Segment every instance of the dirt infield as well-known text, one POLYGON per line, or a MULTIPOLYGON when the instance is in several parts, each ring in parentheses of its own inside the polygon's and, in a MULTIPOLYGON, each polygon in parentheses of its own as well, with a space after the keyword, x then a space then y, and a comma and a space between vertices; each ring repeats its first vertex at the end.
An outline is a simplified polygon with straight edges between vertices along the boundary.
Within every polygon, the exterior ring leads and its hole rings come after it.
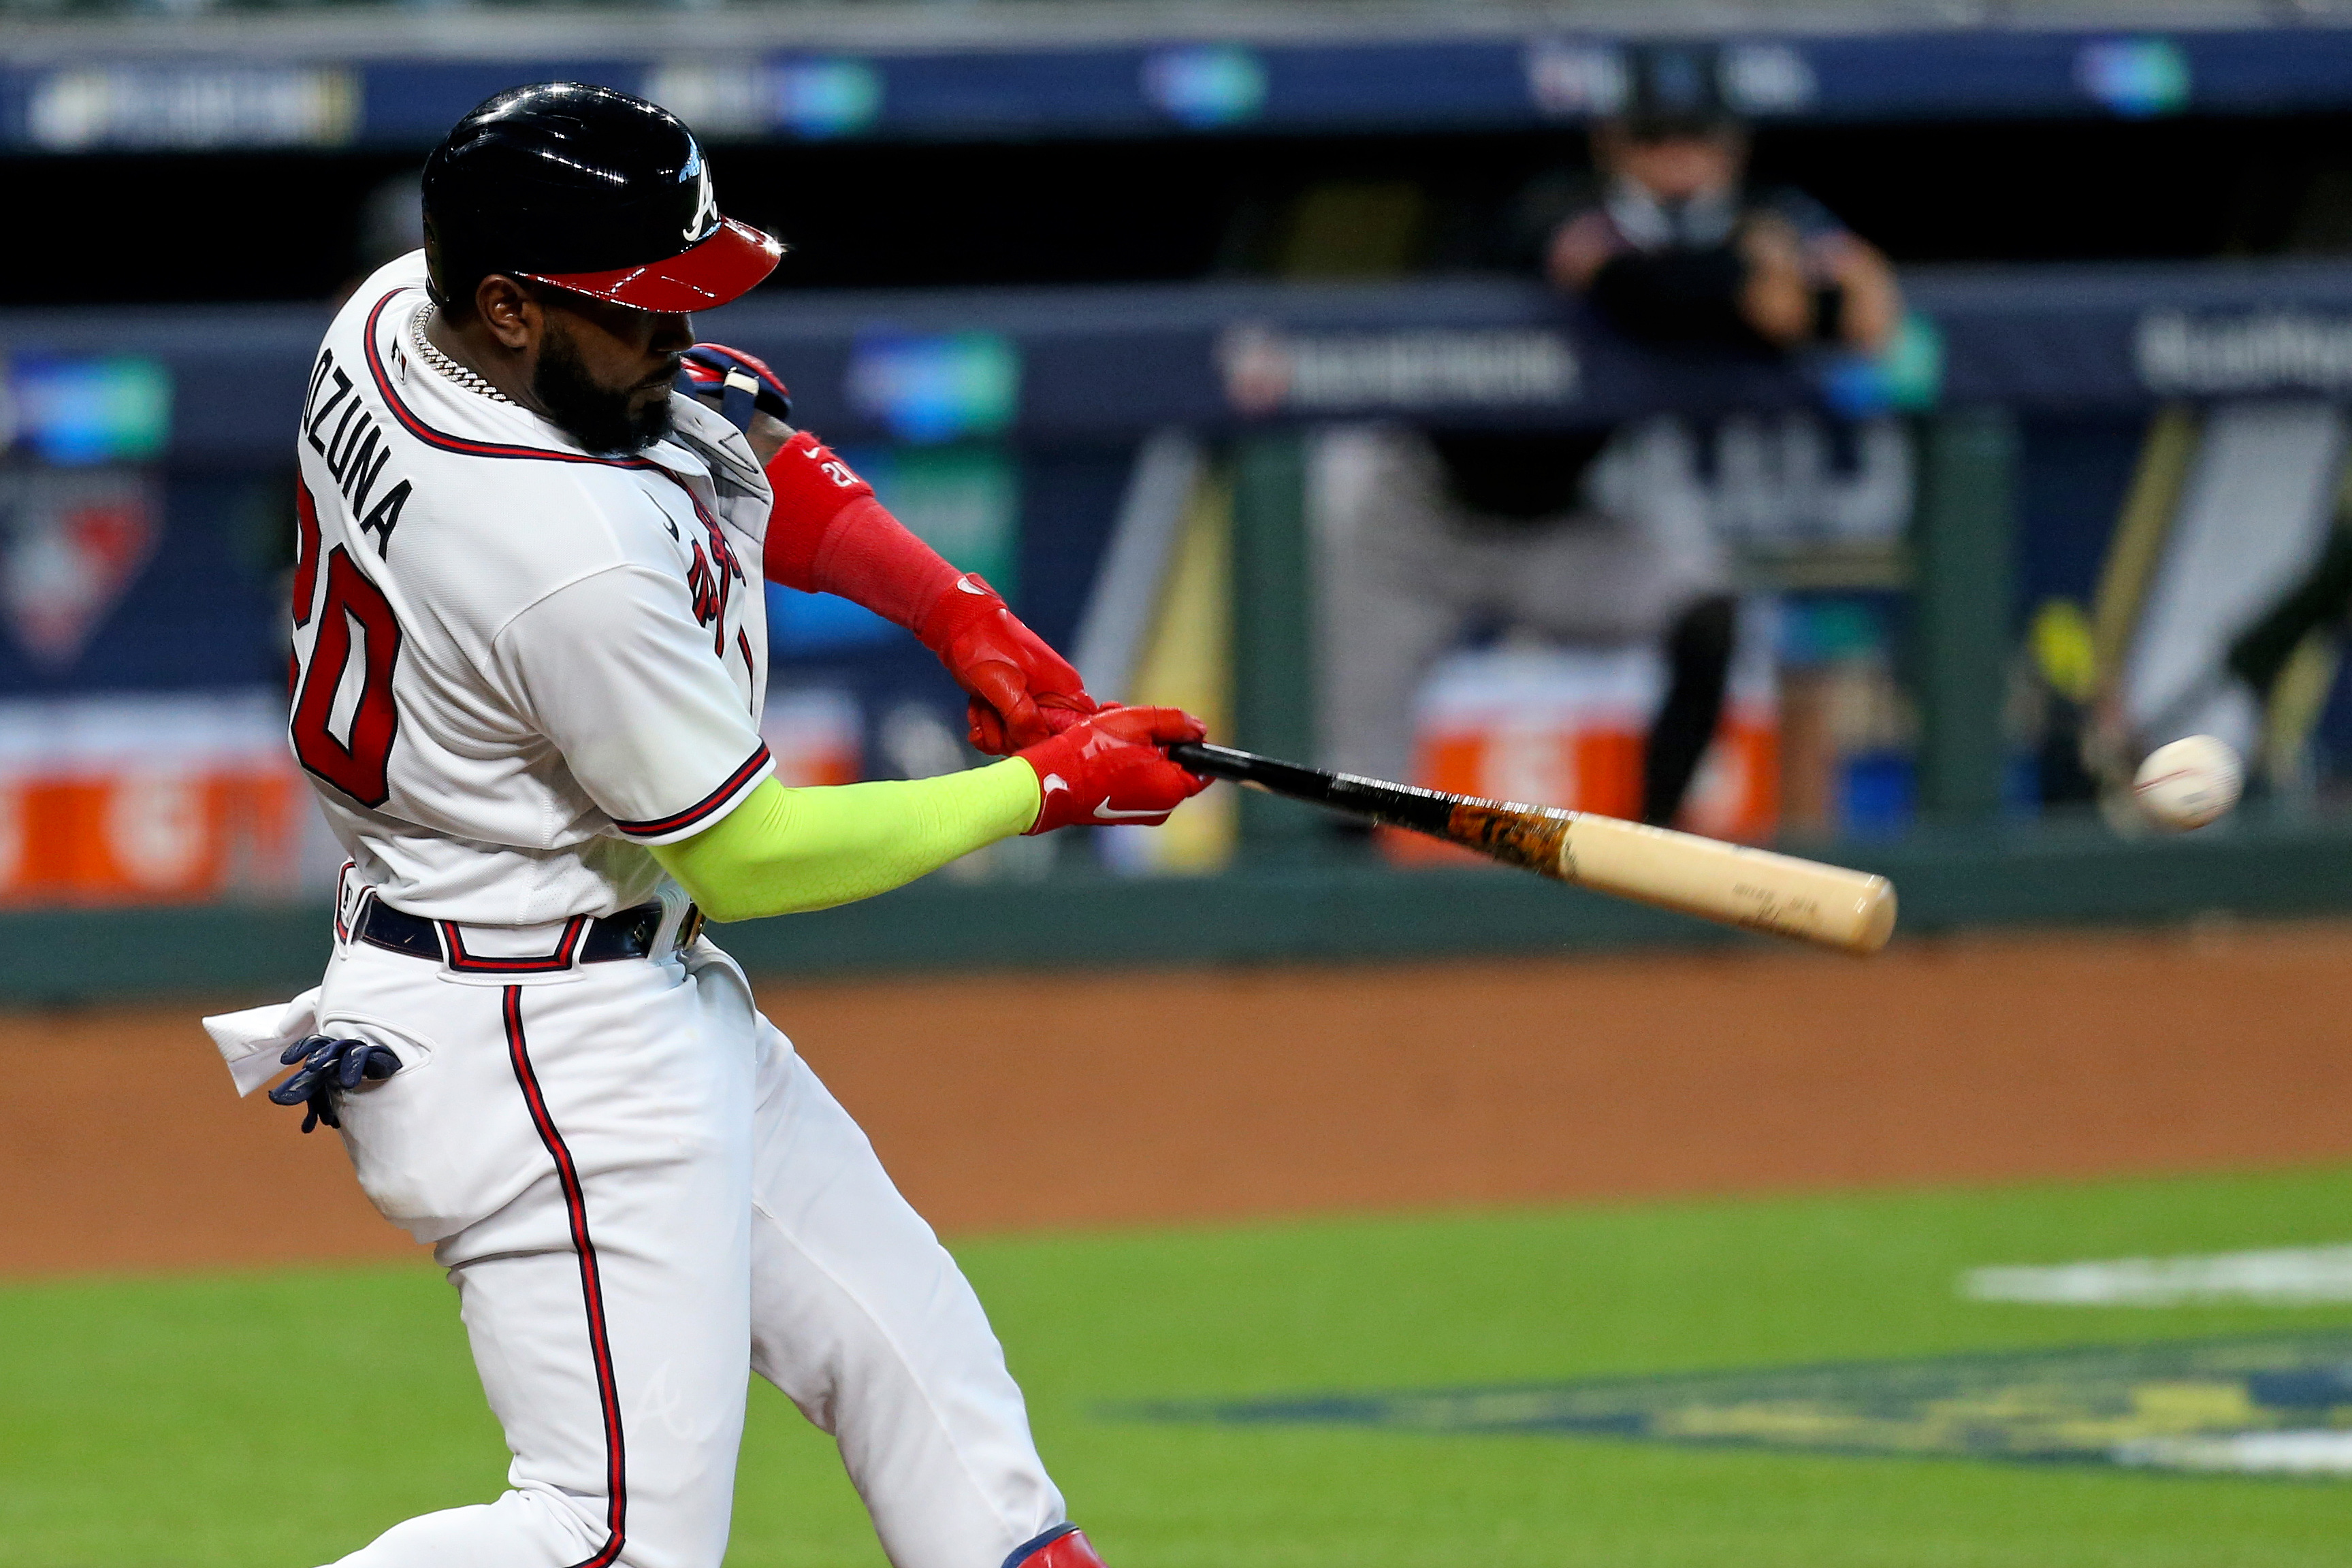
MULTIPOLYGON (((1868 964, 1785 952, 1240 971, 940 977, 764 987, 763 1003, 866 1125, 910 1197, 949 1232, 1310 1211, 2257 1166, 2352 1157, 2352 923, 2153 934, 2006 936, 1910 944, 1868 964)), ((0 1016, 0 1274, 403 1254, 410 1245, 359 1197, 333 1135, 297 1136, 294 1113, 237 1100, 187 1005, 0 1016)))

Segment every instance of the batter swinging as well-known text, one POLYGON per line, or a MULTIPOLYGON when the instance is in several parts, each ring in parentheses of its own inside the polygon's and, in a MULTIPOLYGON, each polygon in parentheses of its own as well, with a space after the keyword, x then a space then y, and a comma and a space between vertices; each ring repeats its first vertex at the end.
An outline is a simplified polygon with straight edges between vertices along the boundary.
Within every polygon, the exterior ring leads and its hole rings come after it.
POLYGON ((781 246, 719 213, 702 151, 683 124, 646 100, 562 83, 505 92, 463 119, 425 165, 426 250, 376 273, 333 322, 315 365, 301 422, 291 742, 348 853, 324 981, 295 1002, 206 1020, 243 1092, 300 1063, 272 1096, 340 1127, 363 1190, 449 1270, 485 1390, 514 1456, 499 1500, 409 1520, 341 1561, 364 1568, 718 1568, 725 1550, 749 1370, 770 1379, 836 1441, 890 1560, 902 1568, 1086 1568, 1097 1563, 1033 1447, 1022 1400, 972 1290, 884 1173, 864 1135, 756 1007, 740 968, 698 932, 701 910, 730 920, 830 905, 887 890, 1001 837, 1086 821, 1155 822, 1204 785, 1158 748, 1202 731, 1174 710, 1097 710, 1075 674, 988 590, 913 539, 823 445, 784 425, 785 391, 755 360, 694 341, 688 312, 740 296, 774 267, 781 246), (971 693, 974 742, 1007 759, 946 779, 788 791, 758 738, 767 643, 761 588, 747 563, 794 588, 845 593, 914 631, 971 693))

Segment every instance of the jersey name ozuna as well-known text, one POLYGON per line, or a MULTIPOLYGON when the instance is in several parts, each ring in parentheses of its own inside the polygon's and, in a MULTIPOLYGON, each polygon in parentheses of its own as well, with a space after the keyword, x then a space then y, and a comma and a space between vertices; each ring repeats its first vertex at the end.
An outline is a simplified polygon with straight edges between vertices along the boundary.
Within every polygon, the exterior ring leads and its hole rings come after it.
POLYGON ((662 874, 645 846, 687 838, 722 818, 773 769, 759 733, 768 660, 761 561, 771 491, 740 432, 692 399, 673 395, 674 434, 630 458, 589 454, 537 413, 458 384, 415 352, 410 324, 427 304, 421 251, 379 270, 337 315, 313 367, 301 417, 289 740, 361 881, 395 907, 436 919, 522 925, 620 910, 650 897, 662 874))

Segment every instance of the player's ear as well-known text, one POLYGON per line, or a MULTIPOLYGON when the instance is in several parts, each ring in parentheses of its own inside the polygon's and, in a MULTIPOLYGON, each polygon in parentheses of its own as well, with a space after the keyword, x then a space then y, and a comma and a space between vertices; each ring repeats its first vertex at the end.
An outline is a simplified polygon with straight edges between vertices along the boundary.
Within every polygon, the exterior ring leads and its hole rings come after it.
POLYGON ((484 277, 476 287, 474 300, 477 314, 501 346, 517 352, 528 349, 538 335, 543 314, 541 305, 518 280, 498 273, 484 277))

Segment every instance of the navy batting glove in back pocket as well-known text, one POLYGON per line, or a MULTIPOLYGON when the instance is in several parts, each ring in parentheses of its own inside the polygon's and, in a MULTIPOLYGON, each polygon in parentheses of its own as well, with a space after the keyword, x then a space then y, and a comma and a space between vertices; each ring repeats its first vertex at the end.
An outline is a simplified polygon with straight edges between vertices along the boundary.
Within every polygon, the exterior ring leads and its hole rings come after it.
POLYGON ((302 1063, 296 1072, 268 1092, 270 1102, 286 1107, 307 1103, 306 1117, 300 1130, 307 1134, 320 1124, 340 1129, 341 1123, 333 1099, 337 1092, 356 1089, 362 1082, 386 1080, 401 1070, 402 1062, 391 1047, 354 1039, 336 1039, 316 1034, 288 1046, 280 1055, 284 1064, 302 1063))

